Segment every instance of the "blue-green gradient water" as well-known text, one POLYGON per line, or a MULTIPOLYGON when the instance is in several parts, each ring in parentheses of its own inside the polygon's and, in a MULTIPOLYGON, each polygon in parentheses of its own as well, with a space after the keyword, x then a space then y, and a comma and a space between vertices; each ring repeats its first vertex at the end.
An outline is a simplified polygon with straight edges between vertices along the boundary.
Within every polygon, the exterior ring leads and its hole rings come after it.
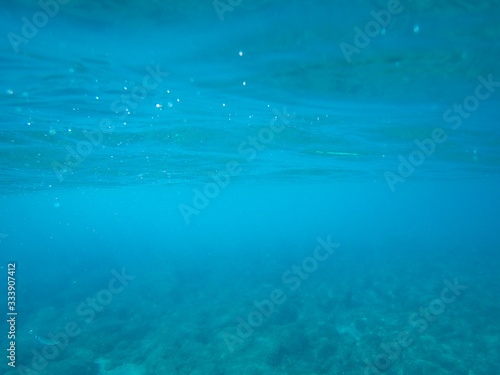
POLYGON ((1 3, 0 84, 0 262, 3 319, 1 374, 142 375, 364 374, 369 375, 498 375, 500 359, 500 279, 499 275, 500 143, 500 2, 453 0, 327 1, 233 0, 168 2, 142 1, 21 0, 1 3), (15 263, 14 294, 8 294, 9 263, 15 263))

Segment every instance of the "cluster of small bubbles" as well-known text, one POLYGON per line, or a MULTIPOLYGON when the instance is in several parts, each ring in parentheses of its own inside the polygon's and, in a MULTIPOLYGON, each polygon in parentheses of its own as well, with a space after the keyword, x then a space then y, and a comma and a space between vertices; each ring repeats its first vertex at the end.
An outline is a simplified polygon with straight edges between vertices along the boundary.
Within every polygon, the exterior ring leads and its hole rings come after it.
POLYGON ((7 89, 6 92, 8 95, 12 95, 14 93, 12 89, 7 89))
POLYGON ((56 134, 56 130, 52 128, 49 130, 49 134, 51 135, 55 135, 56 134))

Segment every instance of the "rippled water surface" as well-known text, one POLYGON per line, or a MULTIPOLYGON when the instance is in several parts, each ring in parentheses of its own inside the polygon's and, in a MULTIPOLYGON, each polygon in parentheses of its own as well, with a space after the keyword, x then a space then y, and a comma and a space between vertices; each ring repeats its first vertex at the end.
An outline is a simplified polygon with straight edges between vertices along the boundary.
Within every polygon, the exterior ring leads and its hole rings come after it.
POLYGON ((16 369, 3 360, 1 373, 14 374, 238 374, 496 374, 500 341, 498 290, 500 135, 500 43, 500 1, 325 1, 238 0, 136 1, 21 0, 1 3, 0 156, 0 268, 7 273, 8 261, 17 263, 16 369), (79 330, 62 346, 68 322, 74 322, 79 330))

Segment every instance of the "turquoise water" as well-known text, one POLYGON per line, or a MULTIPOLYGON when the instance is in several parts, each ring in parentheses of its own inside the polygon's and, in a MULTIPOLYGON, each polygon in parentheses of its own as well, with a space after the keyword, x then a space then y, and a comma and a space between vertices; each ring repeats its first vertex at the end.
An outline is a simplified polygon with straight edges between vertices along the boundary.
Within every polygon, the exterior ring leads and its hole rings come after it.
POLYGON ((0 160, 0 268, 6 281, 10 263, 15 263, 15 325, 7 321, 7 283, 4 288, 5 319, 0 342, 11 358, 3 357, 0 374, 142 375, 154 374, 227 375, 278 374, 497 375, 500 354, 499 297, 500 133, 498 123, 500 96, 500 1, 357 1, 237 1, 135 2, 25 1, 1 5, 0 160))

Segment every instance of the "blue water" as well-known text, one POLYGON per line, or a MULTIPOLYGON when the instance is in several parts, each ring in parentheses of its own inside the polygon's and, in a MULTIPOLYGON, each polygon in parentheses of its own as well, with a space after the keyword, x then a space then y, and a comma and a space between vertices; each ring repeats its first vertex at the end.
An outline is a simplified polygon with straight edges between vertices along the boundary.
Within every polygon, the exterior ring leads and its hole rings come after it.
POLYGON ((498 127, 500 95, 500 5, 498 1, 356 1, 270 1, 100 2, 20 0, 1 4, 0 157, 0 270, 6 283, 10 264, 15 262, 15 325, 8 322, 7 285, 3 286, 5 313, 1 339, 3 355, 1 374, 144 375, 154 374, 227 375, 277 374, 498 375, 500 354, 499 210, 500 206, 500 131, 498 127))

